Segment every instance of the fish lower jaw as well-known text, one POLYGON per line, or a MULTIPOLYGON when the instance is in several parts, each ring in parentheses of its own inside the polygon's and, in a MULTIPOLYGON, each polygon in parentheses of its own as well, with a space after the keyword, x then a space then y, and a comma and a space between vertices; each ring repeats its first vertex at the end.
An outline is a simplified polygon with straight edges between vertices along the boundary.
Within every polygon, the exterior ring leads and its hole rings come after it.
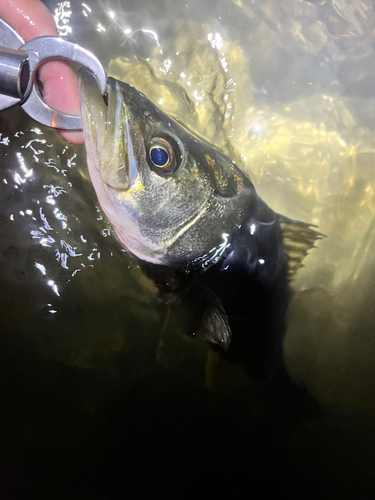
POLYGON ((128 232, 125 236, 121 231, 117 231, 115 225, 114 227, 115 233, 120 243, 127 252, 138 260, 152 264, 160 265, 164 265, 165 257, 165 253, 162 252, 160 248, 154 248, 150 247, 150 245, 142 243, 142 238, 135 236, 132 237, 128 232))

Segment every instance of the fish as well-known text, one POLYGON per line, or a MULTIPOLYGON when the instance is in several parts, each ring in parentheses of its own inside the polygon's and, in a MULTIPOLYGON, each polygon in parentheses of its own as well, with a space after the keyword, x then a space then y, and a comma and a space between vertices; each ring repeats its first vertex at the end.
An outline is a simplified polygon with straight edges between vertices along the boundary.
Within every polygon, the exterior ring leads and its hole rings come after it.
POLYGON ((135 88, 123 82, 109 77, 106 98, 101 95, 94 77, 84 67, 79 74, 79 89, 83 129, 87 153, 88 168, 99 202, 119 241, 129 254, 135 258, 164 291, 184 290, 183 294, 195 302, 196 317, 200 317, 207 340, 228 352, 236 343, 239 351, 254 346, 239 341, 240 335, 234 332, 251 331, 244 338, 262 339, 274 337, 269 332, 279 329, 288 299, 288 283, 309 251, 322 235, 310 224, 289 219, 275 212, 259 197, 252 182, 237 165, 215 146, 195 134, 181 123, 166 113, 135 88), (275 309, 284 311, 273 320, 275 309))

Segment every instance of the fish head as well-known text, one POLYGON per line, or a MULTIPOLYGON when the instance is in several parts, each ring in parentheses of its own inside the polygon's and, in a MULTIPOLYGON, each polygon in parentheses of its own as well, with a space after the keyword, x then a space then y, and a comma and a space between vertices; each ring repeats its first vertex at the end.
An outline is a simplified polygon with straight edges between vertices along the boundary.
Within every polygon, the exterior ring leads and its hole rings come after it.
POLYGON ((86 146, 89 172, 100 204, 122 245, 133 255, 143 261, 163 265, 183 267, 192 262, 206 262, 215 260, 212 256, 225 246, 225 236, 238 226, 255 193, 253 185, 229 159, 214 147, 198 137, 160 109, 143 94, 128 84, 109 77, 106 102, 100 92, 95 79, 87 70, 82 69, 79 78, 79 86, 83 129, 86 146))

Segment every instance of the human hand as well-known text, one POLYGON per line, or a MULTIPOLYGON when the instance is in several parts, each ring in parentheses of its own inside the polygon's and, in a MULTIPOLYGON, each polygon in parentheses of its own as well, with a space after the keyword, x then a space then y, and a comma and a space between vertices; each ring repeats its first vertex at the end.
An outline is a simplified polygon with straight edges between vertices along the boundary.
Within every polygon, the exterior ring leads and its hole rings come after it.
MULTIPOLYGON (((52 15, 44 4, 39 0, 0 0, 0 17, 19 33, 26 42, 34 38, 41 36, 58 36, 57 29, 52 15)), ((44 97, 49 106, 57 110, 65 113, 79 115, 80 111, 79 100, 77 86, 77 79, 75 74, 67 62, 61 61, 47 61, 38 69, 38 76, 43 86, 43 91, 44 97)), ((83 144, 83 133, 80 131, 58 131, 65 139, 74 144, 83 144)))

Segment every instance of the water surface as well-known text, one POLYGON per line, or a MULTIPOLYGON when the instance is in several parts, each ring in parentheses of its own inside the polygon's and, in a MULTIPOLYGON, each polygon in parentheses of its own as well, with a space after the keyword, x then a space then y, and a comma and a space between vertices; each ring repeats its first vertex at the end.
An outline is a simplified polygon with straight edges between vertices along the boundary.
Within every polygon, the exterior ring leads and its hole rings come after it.
POLYGON ((267 384, 254 380, 241 365, 227 363, 205 343, 184 337, 189 310, 185 304, 175 308, 160 342, 164 316, 154 286, 119 246, 97 203, 86 168, 84 148, 67 145, 56 133, 33 122, 19 109, 0 113, 1 267, 1 424, 4 498, 111 498, 132 479, 149 478, 149 486, 189 484, 202 477, 234 493, 245 482, 274 494, 278 490, 304 498, 372 498, 375 401, 374 273, 375 140, 374 8, 370 0, 270 1, 88 1, 45 2, 55 14, 61 34, 93 51, 107 67, 110 75, 135 85, 160 106, 226 152, 251 177, 260 195, 273 209, 289 217, 316 224, 327 237, 311 252, 293 281, 284 348, 286 367, 291 379, 281 375, 267 384))

